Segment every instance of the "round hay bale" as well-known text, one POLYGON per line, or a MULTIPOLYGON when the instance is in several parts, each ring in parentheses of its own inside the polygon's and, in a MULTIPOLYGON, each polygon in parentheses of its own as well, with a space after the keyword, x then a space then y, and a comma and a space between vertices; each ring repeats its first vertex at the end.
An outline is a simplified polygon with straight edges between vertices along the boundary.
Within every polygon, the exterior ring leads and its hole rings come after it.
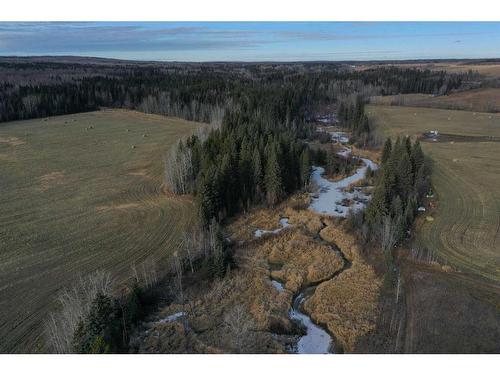
POLYGON ((431 216, 426 216, 426 221, 429 222, 433 222, 434 220, 435 219, 431 216))
POLYGON ((131 148, 134 149, 137 147, 134 145, 132 145, 131 148))

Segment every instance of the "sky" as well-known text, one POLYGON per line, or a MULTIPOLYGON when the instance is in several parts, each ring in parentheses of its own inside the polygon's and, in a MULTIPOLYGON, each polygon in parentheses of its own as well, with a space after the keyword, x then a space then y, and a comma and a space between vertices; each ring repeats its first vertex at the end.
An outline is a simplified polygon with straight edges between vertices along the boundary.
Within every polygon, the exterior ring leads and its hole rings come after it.
POLYGON ((254 61, 385 60, 455 58, 500 58, 500 22, 48 22, 40 23, 18 22, 0 22, 0 56, 55 55, 69 55, 102 57, 137 60, 178 61, 254 61))

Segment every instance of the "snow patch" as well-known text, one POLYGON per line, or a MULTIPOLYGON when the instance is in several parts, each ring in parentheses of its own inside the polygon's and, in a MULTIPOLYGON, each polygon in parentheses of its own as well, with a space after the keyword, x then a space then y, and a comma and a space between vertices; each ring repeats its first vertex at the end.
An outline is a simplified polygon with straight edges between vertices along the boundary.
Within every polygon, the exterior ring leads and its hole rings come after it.
POLYGON ((307 331, 306 335, 302 336, 298 342, 297 347, 297 354, 328 354, 332 339, 328 333, 320 327, 313 323, 309 317, 299 311, 299 307, 305 299, 301 293, 296 299, 297 307, 292 309, 289 314, 290 318, 299 321, 305 326, 307 331))
POLYGON ((279 282, 275 280, 271 280, 272 285, 276 288, 275 289, 279 291, 279 292, 283 292, 285 289, 283 285, 279 282))
POLYGON ((269 233, 273 234, 277 234, 278 233, 285 228, 291 226, 288 222, 289 219, 287 218, 281 218, 279 221, 281 228, 279 228, 275 230, 270 231, 268 230, 257 229, 254 234, 255 237, 259 238, 263 236, 265 234, 269 234, 269 233))
MULTIPOLYGON (((346 217, 350 209, 357 211, 365 208, 370 198, 370 196, 361 190, 363 189, 355 188, 354 192, 350 192, 344 191, 348 186, 364 178, 368 167, 375 171, 379 166, 369 159, 359 158, 363 161, 364 166, 357 169, 354 174, 339 181, 333 182, 321 177, 325 171, 322 167, 313 167, 313 171, 311 175, 311 179, 319 189, 319 193, 313 197, 309 208, 321 214, 325 214, 340 217, 346 217), (354 203, 349 206, 342 204, 346 201, 351 201, 354 203)), ((343 156, 347 156, 347 149, 338 153, 343 156)))
POLYGON ((163 323, 172 322, 178 319, 178 318, 188 315, 184 312, 179 312, 172 314, 158 321, 158 323, 163 323))

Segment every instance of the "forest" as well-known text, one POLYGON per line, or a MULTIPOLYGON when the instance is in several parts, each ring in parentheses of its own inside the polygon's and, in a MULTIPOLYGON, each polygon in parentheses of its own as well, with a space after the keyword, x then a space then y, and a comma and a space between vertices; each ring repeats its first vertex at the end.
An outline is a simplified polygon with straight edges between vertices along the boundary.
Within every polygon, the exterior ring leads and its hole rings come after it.
MULTIPOLYGON (((201 224, 186 235, 185 251, 175 259, 169 274, 178 283, 182 295, 182 274, 185 269, 200 269, 212 279, 221 279, 231 265, 231 254, 220 226, 225 220, 256 206, 274 207, 291 194, 306 187, 309 182, 310 168, 313 163, 324 165, 329 174, 348 174, 356 166, 353 160, 339 157, 333 150, 326 152, 310 150, 305 140, 314 136, 315 107, 333 104, 340 125, 352 134, 351 141, 359 147, 374 146, 373 129, 363 107, 369 95, 408 93, 444 94, 459 89, 467 80, 468 75, 390 67, 356 71, 342 64, 311 63, 295 64, 198 64, 123 63, 111 64, 32 62, 28 61, 6 62, 0 60, 0 122, 92 111, 103 107, 122 108, 204 122, 210 125, 178 143, 165 157, 165 183, 174 194, 190 194, 194 196, 201 224)), ((374 197, 361 221, 360 230, 378 235, 388 248, 404 239, 407 229, 411 226, 419 199, 428 190, 430 170, 418 143, 412 145, 409 139, 398 139, 393 146, 390 140, 385 144, 381 170, 377 172, 374 197), (383 238, 386 225, 390 225, 390 239, 383 238)), ((101 293, 93 294, 84 317, 76 322, 74 334, 63 342, 54 334, 53 346, 62 352, 98 353, 127 351, 128 332, 142 316, 150 298, 151 289, 134 284, 123 298, 112 299, 101 293)))

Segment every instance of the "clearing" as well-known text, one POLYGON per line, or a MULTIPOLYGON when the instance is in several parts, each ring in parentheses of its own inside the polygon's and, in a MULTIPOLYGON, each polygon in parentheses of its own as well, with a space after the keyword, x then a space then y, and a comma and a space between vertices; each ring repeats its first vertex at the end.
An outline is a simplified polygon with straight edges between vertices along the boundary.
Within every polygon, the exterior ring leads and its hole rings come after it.
POLYGON ((193 221, 193 204, 188 198, 170 198, 163 192, 162 171, 164 152, 181 137, 193 132, 200 124, 179 119, 122 110, 101 111, 0 124, 0 338, 0 352, 44 352, 43 322, 54 305, 54 299, 61 288, 69 286, 80 276, 97 269, 108 269, 121 280, 130 275, 131 264, 140 263, 149 258, 163 260, 180 245, 182 229, 193 221))
POLYGON ((500 137, 500 115, 462 111, 376 105, 370 105, 366 108, 370 116, 384 133, 391 136, 401 135, 420 136, 426 131, 435 130, 446 137, 438 136, 437 142, 422 142, 422 148, 434 161, 432 180, 436 197, 428 200, 426 213, 418 220, 415 241, 412 245, 429 249, 445 267, 439 267, 434 262, 407 261, 402 263, 406 304, 406 327, 402 350, 407 353, 438 352, 456 353, 461 352, 499 352, 500 320, 498 313, 500 306, 500 189, 500 142, 487 142, 485 137, 500 137))
POLYGON ((446 109, 466 110, 480 112, 500 112, 500 88, 482 88, 480 89, 468 90, 459 92, 455 92, 448 95, 435 96, 428 94, 407 94, 380 96, 374 96, 369 99, 372 104, 410 106, 446 109))
MULTIPOLYGON (((481 142, 474 141, 422 142, 423 149, 434 161, 433 182, 437 195, 438 203, 433 222, 423 223, 419 236, 424 244, 452 266, 475 273, 491 280, 500 281, 500 192, 498 188, 500 181, 500 144, 496 142, 487 142, 481 139, 481 142)), ((500 115, 459 111, 370 105, 368 111, 380 129, 391 136, 400 135, 418 136, 429 130, 437 130, 441 133, 468 136, 472 139, 483 136, 500 137, 500 115)))

